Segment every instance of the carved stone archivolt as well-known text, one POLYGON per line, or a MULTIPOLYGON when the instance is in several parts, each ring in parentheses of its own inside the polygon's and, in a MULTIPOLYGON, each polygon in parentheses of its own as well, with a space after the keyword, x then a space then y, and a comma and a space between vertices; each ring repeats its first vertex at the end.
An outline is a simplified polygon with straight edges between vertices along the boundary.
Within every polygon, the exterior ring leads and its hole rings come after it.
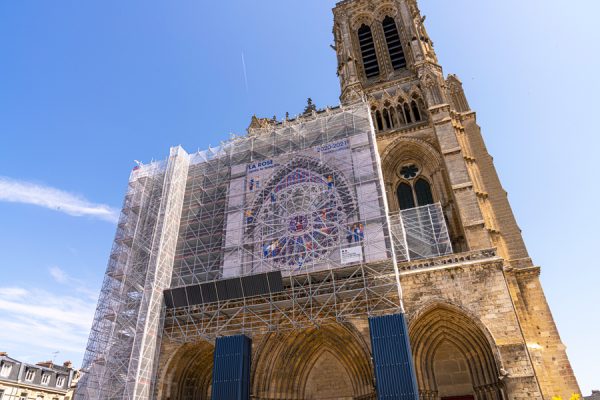
POLYGON ((325 396, 327 391, 337 391, 330 394, 345 398, 370 398, 375 392, 373 385, 373 371, 369 347, 364 338, 351 323, 337 323, 300 331, 267 335, 256 344, 255 358, 253 362, 252 392, 256 398, 280 398, 293 399, 315 398, 314 389, 320 388, 319 396, 325 396))
POLYGON ((492 337, 485 327, 476 317, 460 307, 444 301, 428 303, 411 316, 409 330, 417 379, 420 390, 430 393, 434 392, 443 397, 451 395, 457 385, 466 393, 477 394, 477 398, 484 398, 492 400, 500 400, 504 398, 504 385, 500 378, 501 363, 500 354, 492 337), (439 368, 440 363, 450 362, 457 365, 464 364, 466 368, 461 373, 455 373, 453 385, 447 384, 444 370, 439 368))
POLYGON ((390 2, 391 3, 385 3, 379 6, 376 10, 374 14, 375 19, 380 22, 387 16, 389 16, 395 19, 396 19, 398 15, 398 11, 394 4, 390 2))
POLYGON ((163 345, 163 357, 167 359, 161 367, 161 371, 158 388, 158 399, 191 399, 206 400, 210 399, 210 390, 212 377, 213 355, 214 349, 213 345, 206 342, 200 342, 196 343, 188 343, 181 345, 163 345), (171 350, 169 355, 166 357, 167 350, 171 350))
POLYGON ((350 26, 353 31, 355 31, 359 29, 362 25, 370 26, 373 24, 374 16, 373 14, 369 13, 360 13, 351 19, 350 26))

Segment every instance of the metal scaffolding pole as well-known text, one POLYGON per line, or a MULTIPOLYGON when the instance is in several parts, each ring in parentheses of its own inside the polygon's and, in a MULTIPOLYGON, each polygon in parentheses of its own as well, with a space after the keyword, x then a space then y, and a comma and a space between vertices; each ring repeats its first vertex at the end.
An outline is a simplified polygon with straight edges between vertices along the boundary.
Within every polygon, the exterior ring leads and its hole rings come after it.
POLYGON ((452 251, 440 204, 389 214, 376 141, 368 107, 364 104, 327 110, 272 124, 245 137, 235 137, 217 146, 189 155, 180 147, 172 148, 169 159, 138 167, 132 172, 84 359, 77 399, 153 399, 160 345, 163 334, 175 342, 214 340, 217 336, 285 331, 361 317, 384 315, 402 310, 397 261, 447 254, 452 251))

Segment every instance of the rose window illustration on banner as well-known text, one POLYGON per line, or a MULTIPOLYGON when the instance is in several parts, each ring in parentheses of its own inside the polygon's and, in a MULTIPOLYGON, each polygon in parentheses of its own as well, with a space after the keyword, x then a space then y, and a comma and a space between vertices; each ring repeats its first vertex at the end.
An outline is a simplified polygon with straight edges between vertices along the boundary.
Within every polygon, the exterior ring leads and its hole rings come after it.
POLYGON ((295 167, 267 189, 256 217, 254 235, 257 251, 262 259, 279 269, 299 270, 309 264, 314 264, 327 258, 334 248, 338 248, 342 239, 346 236, 348 216, 345 209, 343 199, 336 185, 334 174, 318 173, 310 169, 295 167))

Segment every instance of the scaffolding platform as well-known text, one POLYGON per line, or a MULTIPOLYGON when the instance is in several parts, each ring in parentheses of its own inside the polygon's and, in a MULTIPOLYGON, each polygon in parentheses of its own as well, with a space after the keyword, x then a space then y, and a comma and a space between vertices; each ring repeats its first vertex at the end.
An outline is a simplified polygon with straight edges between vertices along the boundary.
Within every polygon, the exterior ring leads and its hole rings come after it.
POLYGON ((168 159, 134 168, 130 178, 83 363, 77 399, 149 399, 153 394, 160 342, 164 334, 173 341, 214 340, 217 336, 299 329, 354 317, 389 314, 402 310, 397 262, 452 252, 440 204, 389 214, 376 140, 368 107, 364 104, 327 110, 255 131, 249 136, 235 137, 214 148, 188 155, 181 147, 172 148, 168 159))

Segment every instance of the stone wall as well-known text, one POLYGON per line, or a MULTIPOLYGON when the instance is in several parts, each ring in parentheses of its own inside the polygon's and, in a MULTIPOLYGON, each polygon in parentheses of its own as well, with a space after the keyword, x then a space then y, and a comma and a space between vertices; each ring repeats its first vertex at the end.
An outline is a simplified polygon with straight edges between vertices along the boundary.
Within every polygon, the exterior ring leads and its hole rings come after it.
POLYGON ((508 283, 514 299, 522 327, 541 388, 545 399, 550 399, 554 396, 560 396, 564 399, 570 398, 572 394, 579 394, 580 390, 566 353, 566 347, 562 342, 543 291, 539 278, 540 269, 536 267, 511 269, 507 274, 508 283))
MULTIPOLYGON (((401 280, 409 323, 411 329, 418 320, 432 310, 441 307, 446 311, 439 313, 440 318, 449 313, 456 313, 457 317, 462 316, 465 322, 460 323, 466 327, 471 321, 476 325, 459 334, 465 336, 471 331, 478 329, 485 335, 488 344, 494 355, 496 371, 501 377, 509 399, 542 399, 539 388, 503 273, 501 258, 494 261, 467 263, 450 268, 416 272, 402 275, 401 280)), ((415 360, 417 368, 429 368, 433 366, 419 366, 419 360, 415 360)), ((417 342, 419 338, 411 337, 411 343, 417 342)), ((429 322, 434 326, 435 321, 429 322)))
MULTIPOLYGON (((425 269, 404 272, 401 278, 420 387, 426 384, 422 380, 435 375, 435 387, 425 389, 435 391, 439 396, 489 392, 490 399, 499 398, 495 391, 502 391, 507 399, 550 399, 552 394, 567 397, 577 389, 572 373, 555 329, 548 321, 549 312, 536 275, 508 272, 508 285, 503 270, 503 259, 497 258, 471 261, 440 267, 432 266, 425 269), (524 338, 509 289, 519 291, 520 302, 516 307, 528 309, 528 319, 520 323, 528 333, 534 325, 540 329, 535 339, 544 350, 533 351, 529 337, 524 338), (422 358, 419 347, 424 340, 428 351, 437 353, 429 358, 422 358), (452 342, 452 332, 463 337, 467 347, 452 342), (433 339, 416 338, 416 329, 419 335, 431 335, 433 339), (473 371, 474 362, 480 363, 479 371, 473 371), (544 397, 539 391, 538 380, 544 391, 544 397), (448 334, 449 341, 439 340, 448 334)), ((368 324, 366 317, 354 319, 343 324, 335 323, 300 331, 253 335, 252 394, 259 399, 302 399, 323 398, 319 393, 334 399, 369 398, 374 395, 368 324)), ((184 381, 205 386, 197 392, 208 393, 213 346, 207 342, 182 345, 165 341, 162 347, 157 395, 161 399, 168 399, 184 381), (200 370, 199 361, 204 372, 190 375, 186 369, 200 370)))

